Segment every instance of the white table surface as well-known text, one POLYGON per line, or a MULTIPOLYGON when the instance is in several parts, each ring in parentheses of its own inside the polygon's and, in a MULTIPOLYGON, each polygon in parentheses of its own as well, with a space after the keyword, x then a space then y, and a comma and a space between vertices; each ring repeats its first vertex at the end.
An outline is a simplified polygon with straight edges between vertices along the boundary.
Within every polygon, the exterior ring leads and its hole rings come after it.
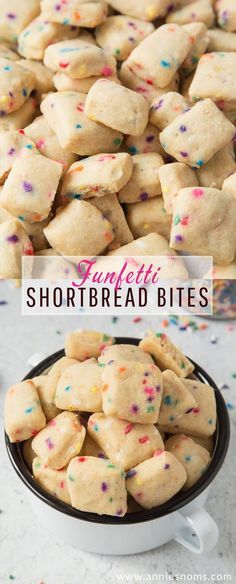
MULTIPOLYGON (((215 481, 206 507, 218 524, 220 531, 220 538, 217 546, 211 553, 200 556, 193 555, 177 544, 172 542, 156 550, 134 556, 120 557, 92 555, 78 550, 50 537, 50 532, 44 532, 32 513, 25 495, 25 488, 17 478, 7 458, 3 439, 0 446, 0 510, 0 582, 6 584, 13 582, 17 584, 109 584, 118 583, 120 575, 138 574, 143 575, 143 581, 158 581, 155 575, 166 574, 177 578, 179 574, 206 574, 210 579, 212 574, 231 574, 234 583, 236 571, 233 549, 235 554, 235 530, 236 520, 234 443, 236 443, 236 378, 232 378, 236 371, 235 355, 236 339, 236 324, 199 319, 195 319, 196 324, 207 323, 208 329, 191 332, 190 328, 186 331, 180 331, 178 326, 171 324, 165 330, 184 351, 206 369, 219 385, 225 384, 230 387, 222 390, 226 401, 230 404, 231 430, 231 447, 224 465, 215 481), (216 337, 216 343, 211 342, 212 335, 216 337)), ((1 414, 2 418, 4 395, 8 386, 22 378, 30 368, 27 364, 27 360, 32 353, 44 351, 49 354, 63 347, 63 339, 64 333, 78 327, 92 328, 116 335, 141 336, 148 327, 161 331, 163 318, 146 317, 135 323, 132 317, 120 317, 114 324, 111 317, 23 317, 20 313, 20 290, 12 289, 9 284, 2 282, 0 286, 0 300, 7 300, 7 305, 0 305, 0 386, 1 414)))

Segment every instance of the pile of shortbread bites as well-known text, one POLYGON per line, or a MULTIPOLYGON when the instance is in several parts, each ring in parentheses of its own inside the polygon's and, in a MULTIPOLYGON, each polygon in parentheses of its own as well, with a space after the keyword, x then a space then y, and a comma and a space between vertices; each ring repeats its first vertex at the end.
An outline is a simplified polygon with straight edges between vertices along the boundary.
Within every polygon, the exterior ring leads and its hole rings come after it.
POLYGON ((9 0, 0 4, 0 278, 20 278, 22 255, 68 255, 174 255, 178 252, 213 256, 215 271, 226 277, 235 270, 236 238, 236 169, 234 148, 236 111, 236 5, 235 0, 111 0, 107 1, 84 0, 9 0))
POLYGON ((65 343, 65 356, 60 359, 44 374, 14 385, 7 392, 5 406, 5 428, 11 442, 23 442, 23 456, 34 478, 44 490, 78 510, 120 517, 143 508, 150 509, 168 501, 181 490, 189 489, 199 481, 209 465, 214 446, 213 436, 216 426, 216 402, 213 388, 201 382, 192 374, 194 369, 192 364, 165 334, 149 331, 137 346, 132 344, 115 344, 113 337, 93 331, 77 330, 67 335, 65 343))

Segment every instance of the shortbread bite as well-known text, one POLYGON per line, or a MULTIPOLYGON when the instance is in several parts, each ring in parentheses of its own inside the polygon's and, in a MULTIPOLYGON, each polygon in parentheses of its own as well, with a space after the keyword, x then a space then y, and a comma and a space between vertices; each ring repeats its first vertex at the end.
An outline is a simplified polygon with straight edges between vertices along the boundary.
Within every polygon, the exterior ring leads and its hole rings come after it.
POLYGON ((119 71, 119 77, 123 85, 136 92, 142 94, 150 105, 154 99, 160 97, 164 94, 170 91, 177 91, 179 86, 179 77, 178 73, 175 74, 170 83, 166 86, 162 88, 156 86, 155 83, 150 84, 149 82, 139 78, 127 65, 125 60, 122 65, 119 71))
POLYGON ((1 0, 0 6, 1 12, 0 32, 0 36, 2 39, 6 39, 16 44, 18 36, 23 29, 27 26, 29 22, 39 14, 40 10, 40 4, 39 0, 25 0, 20 5, 18 0, 8 0, 7 4, 5 0, 1 0))
POLYGON ((214 450, 214 438, 213 436, 207 437, 202 437, 190 436, 196 444, 198 444, 208 451, 210 455, 212 455, 214 450))
POLYGON ((183 163, 173 162, 162 166, 159 171, 159 176, 161 187, 162 192, 164 200, 164 207, 167 214, 172 215, 173 211, 173 203, 174 199, 177 195, 180 189, 187 187, 193 187, 198 185, 198 179, 194 171, 190 167, 183 163))
POLYGON ((55 398, 57 386, 59 376, 57 373, 49 376, 47 375, 41 375, 34 378, 32 380, 34 383, 38 393, 42 409, 46 418, 47 423, 48 422, 60 413, 60 410, 56 407, 55 402, 55 398))
POLYGON ((58 162, 62 165, 62 171, 63 175, 67 172, 70 166, 77 160, 77 156, 71 152, 61 147, 57 137, 44 117, 45 116, 38 116, 30 125, 26 127, 24 131, 26 136, 32 140, 35 144, 39 152, 46 157, 58 162))
POLYGON ((47 247, 47 241, 43 231, 44 229, 49 223, 52 219, 53 215, 50 212, 47 218, 40 222, 31 223, 21 219, 19 219, 31 242, 33 247, 34 252, 37 252, 43 250, 47 247))
POLYGON ((55 133, 62 148, 81 156, 88 156, 104 152, 114 153, 118 151, 122 142, 123 134, 87 118, 85 114, 84 108, 87 95, 82 93, 72 92, 59 92, 48 95, 41 104, 41 110, 47 122, 55 133))
POLYGON ((211 0, 197 0, 189 5, 185 6, 179 10, 169 13, 166 19, 166 22, 171 23, 177 23, 180 25, 182 25, 193 22, 201 22, 205 24, 208 29, 213 25, 215 16, 211 0))
POLYGON ((51 45, 45 50, 44 59, 44 64, 55 72, 56 71, 65 73, 73 79, 82 79, 88 77, 99 75, 103 75, 108 77, 114 75, 116 72, 116 60, 110 53, 96 46, 79 39, 74 39, 72 40, 66 40, 51 45))
POLYGON ((164 149, 172 156, 180 162, 184 162, 192 167, 200 168, 206 163, 222 148, 234 138, 235 134, 235 128, 218 108, 211 99, 207 98, 199 102, 190 109, 181 114, 166 127, 160 134, 160 141, 164 149), (204 136, 212 136, 214 135, 214 140, 204 140, 204 136))
POLYGON ((150 152, 159 153, 162 157, 167 155, 166 154, 160 143, 159 136, 159 131, 153 124, 148 124, 145 130, 141 136, 129 136, 126 138, 125 145, 131 155, 140 154, 145 154, 150 152))
POLYGON ((190 97, 193 102, 199 100, 207 98, 211 98, 221 110, 228 111, 235 111, 236 107, 236 83, 235 79, 236 57, 235 52, 213 52, 202 56, 200 60, 193 79, 189 89, 189 93, 190 97))
POLYGON ((132 52, 126 62, 129 68, 141 79, 148 80, 161 88, 167 86, 171 81, 180 66, 187 56, 191 48, 191 41, 190 36, 182 27, 177 24, 164 24, 158 28, 138 45, 132 52))
POLYGON ((159 196, 152 199, 142 202, 135 203, 127 205, 127 211, 126 218, 131 231, 135 239, 140 238, 151 233, 156 233, 162 236, 169 241, 171 222, 171 217, 165 212, 163 197, 159 196))
POLYGON ((235 227, 236 205, 236 197, 230 193, 213 188, 196 187, 194 188, 187 188, 180 190, 173 202, 173 217, 170 241, 170 246, 177 250, 182 250, 199 255, 208 255, 213 257, 214 262, 223 265, 227 265, 233 261, 236 251, 236 236, 235 227))
POLYGON ((124 516, 127 510, 127 494, 125 486, 125 474, 123 470, 108 460, 91 456, 80 456, 73 459, 70 463, 67 470, 67 483, 70 495, 72 506, 79 510, 87 512, 95 513, 99 515, 110 515, 120 517, 124 516))
POLYGON ((224 181, 222 186, 222 190, 226 192, 231 193, 235 198, 236 196, 236 171, 235 171, 227 177, 224 181))
POLYGON ((37 98, 41 98, 42 94, 44 94, 54 90, 53 79, 53 73, 46 67, 45 67, 43 63, 28 59, 19 59, 16 63, 25 69, 31 71, 35 76, 35 90, 37 98))
POLYGON ((13 164, 22 148, 25 147, 31 150, 37 151, 34 142, 25 136, 23 131, 10 131, 8 132, 0 132, 0 184, 4 183, 13 165, 13 164))
MULTIPOLYGON (((79 93, 83 93, 87 94, 89 90, 96 81, 101 78, 106 76, 102 75, 98 76, 92 76, 80 79, 73 79, 64 73, 57 72, 53 77, 53 81, 55 88, 59 91, 74 91, 79 93)), ((118 78, 114 75, 108 78, 115 82, 119 83, 118 78)))
POLYGON ((137 0, 109 0, 109 5, 111 5, 114 9, 123 14, 140 19, 143 19, 147 21, 151 21, 156 19, 156 18, 165 16, 169 7, 169 0, 149 0, 147 3, 147 0, 139 0, 137 3, 137 0))
POLYGON ((236 51, 236 35, 232 32, 227 32, 219 29, 218 27, 214 29, 210 29, 207 34, 209 41, 208 48, 208 52, 216 52, 220 51, 227 52, 232 52, 236 51))
POLYGON ((161 189, 159 177, 159 170, 162 165, 164 165, 164 160, 159 154, 153 152, 153 153, 139 154, 133 155, 133 169, 131 177, 125 186, 119 191, 118 196, 121 203, 132 203, 140 201, 146 201, 147 199, 155 197, 161 194, 161 189))
POLYGON ((24 147, 14 162, 12 168, 4 185, 1 197, 2 205, 11 213, 17 217, 23 218, 29 221, 36 222, 41 221, 48 216, 52 205, 62 172, 62 165, 24 147))
POLYGON ((188 104, 184 97, 180 94, 176 92, 169 92, 165 94, 160 98, 158 97, 153 100, 150 109, 150 122, 160 130, 162 130, 172 122, 176 117, 182 113, 188 108, 188 104))
POLYGON ((53 469, 60 469, 66 466, 74 456, 78 455, 82 447, 85 436, 85 427, 80 423, 78 415, 72 412, 64 411, 51 420, 44 429, 39 432, 32 442, 32 448, 43 461, 46 464, 53 469))
POLYGON ((30 471, 32 471, 32 467, 33 461, 36 457, 37 456, 36 454, 33 450, 31 444, 32 446, 32 439, 34 438, 31 438, 23 442, 23 457, 30 471))
POLYGON ((64 356, 65 357, 63 357, 54 363, 54 364, 48 373, 49 376, 53 376, 56 374, 58 374, 58 376, 62 375, 66 369, 72 365, 78 364, 78 361, 79 360, 64 356))
POLYGON ((16 111, 20 109, 30 95, 32 91, 36 86, 36 79, 34 73, 22 69, 19 65, 12 61, 10 62, 8 59, 0 58, 0 75, 1 79, 0 86, 0 115, 1 117, 16 111))
POLYGON ((138 346, 130 344, 114 344, 114 345, 104 347, 98 359, 98 361, 101 367, 114 363, 118 363, 121 361, 134 362, 143 363, 154 364, 153 360, 150 355, 143 352, 138 346))
POLYGON ((199 184, 204 187, 211 187, 219 189, 227 190, 222 185, 228 180, 227 177, 230 178, 236 169, 236 163, 235 165, 234 155, 230 144, 226 146, 215 154, 202 168, 196 170, 196 173, 199 184))
POLYGON ((9 216, 0 226, 0 279, 16 279, 21 278, 21 269, 22 257, 25 255, 33 255, 33 246, 24 228, 18 220, 9 216))
POLYGON ((44 18, 41 13, 41 15, 34 19, 21 33, 18 38, 18 51, 24 58, 28 59, 43 60, 45 50, 51 43, 55 43, 67 39, 76 38, 78 35, 78 29, 60 24, 50 22, 44 18))
POLYGON ((205 448, 194 442, 190 437, 182 434, 169 438, 165 443, 165 447, 167 451, 172 453, 179 461, 183 466, 186 472, 187 478, 184 488, 185 490, 193 486, 202 476, 209 464, 210 460, 210 454, 205 448))
POLYGON ((93 358, 97 359, 101 354, 105 347, 115 344, 115 339, 109 335, 91 330, 79 329, 67 334, 65 338, 65 352, 66 356, 81 361, 85 361, 86 359, 93 358))
POLYGON ((155 451, 164 451, 164 445, 162 439, 156 427, 152 424, 144 424, 130 423, 125 420, 121 420, 111 416, 106 416, 102 413, 98 413, 93 415, 89 418, 88 425, 88 432, 97 443, 105 452, 108 458, 114 463, 120 466, 122 469, 127 470, 152 456, 155 451))
POLYGON ((177 420, 190 411, 197 405, 196 401, 191 393, 184 384, 182 380, 172 371, 168 369, 162 372, 163 392, 160 410, 157 423, 160 425, 164 425, 171 421, 177 420))
POLYGON ((101 395, 102 383, 101 370, 95 358, 91 358, 75 365, 73 365, 63 372, 57 384, 56 390, 55 401, 56 406, 62 410, 80 411, 87 412, 100 412, 102 409, 102 399, 101 395))
POLYGON ((100 79, 89 90, 85 104, 85 113, 88 118, 125 134, 140 136, 144 131, 148 122, 148 105, 143 96, 127 88, 107 79, 100 79))
POLYGON ((111 16, 101 25, 95 30, 95 37, 99 46, 113 54, 114 57, 119 61, 124 61, 132 51, 143 39, 154 31, 154 27, 151 23, 136 19, 131 19, 130 17, 122 15, 114 15, 116 16, 111 16))
POLYGON ((10 441, 14 443, 23 441, 36 435, 39 431, 45 427, 46 421, 43 411, 40 404, 39 397, 36 387, 32 380, 27 380, 12 386, 8 389, 5 400, 5 429, 10 441))
POLYGON ((121 190, 127 183, 131 176, 133 168, 133 159, 129 154, 122 152, 115 154, 110 154, 104 153, 89 157, 72 165, 69 169, 63 182, 62 191, 62 198, 66 201, 74 198, 81 199, 89 199, 93 197, 101 197, 114 194, 121 190))
POLYGON ((42 16, 47 20, 60 23, 64 25, 72 25, 78 27, 94 28, 106 20, 107 12, 107 5, 105 2, 101 2, 90 0, 68 0, 65 2, 62 0, 55 4, 55 0, 41 0, 40 7, 41 5, 42 16))
POLYGON ((87 431, 86 434, 82 449, 80 454, 84 456, 92 456, 105 459, 108 458, 102 448, 92 439, 90 435, 89 435, 87 431))
POLYGON ((169 421, 168 424, 162 426, 158 425, 159 431, 163 431, 172 434, 186 433, 191 435, 193 437, 208 437, 213 435, 216 428, 216 404, 214 390, 213 388, 197 380, 184 379, 184 386, 191 392, 197 404, 192 411, 183 415, 179 420, 169 421))
POLYGON ((131 231, 129 227, 122 207, 119 202, 118 198, 116 194, 112 194, 99 197, 94 197, 89 200, 89 202, 100 210, 102 214, 106 217, 113 227, 114 233, 114 238, 110 245, 108 249, 115 249, 121 246, 132 242, 134 238, 131 231))
POLYGON ((58 470, 50 468, 40 457, 35 457, 32 464, 33 475, 38 484, 50 494, 57 498, 65 503, 70 504, 70 498, 66 480, 67 474, 66 469, 62 469, 58 470))
POLYGON ((103 383, 102 390, 102 408, 105 414, 141 424, 156 423, 158 418, 162 394, 162 379, 160 370, 154 364, 150 364, 135 362, 120 361, 116 363, 110 363, 103 369, 102 374, 103 383))
POLYGON ((19 56, 14 47, 12 44, 7 42, 9 41, 3 41, 0 41, 0 57, 12 61, 17 61, 19 58, 19 56))
POLYGON ((140 341, 139 346, 142 350, 150 354, 154 359, 160 369, 163 370, 169 369, 175 373, 178 377, 183 378, 187 377, 195 370, 193 365, 176 345, 173 344, 166 334, 162 333, 155 333, 151 331, 148 331, 143 339, 140 341))
POLYGON ((33 98, 29 98, 22 106, 19 110, 0 118, 0 131, 10 131, 22 129, 32 122, 36 114, 37 108, 37 101, 33 98))
POLYGON ((206 26, 203 22, 192 22, 183 26, 184 30, 191 36, 192 40, 192 47, 181 67, 181 71, 184 76, 188 76, 193 71, 196 69, 198 62, 202 54, 206 52, 209 43, 208 30, 206 26))
POLYGON ((112 224, 105 218, 99 210, 89 203, 85 201, 81 201, 74 199, 65 207, 60 209, 57 213, 55 217, 44 230, 45 235, 52 248, 62 255, 72 256, 89 255, 98 255, 102 253, 113 240, 114 236, 112 224), (65 232, 67 235, 65 239, 65 232))
POLYGON ((218 25, 226 31, 231 32, 236 32, 236 6, 234 0, 216 0, 215 5, 217 20, 218 25))
POLYGON ((172 453, 166 451, 145 461, 128 471, 126 478, 126 486, 128 491, 137 502, 143 507, 149 509, 160 505, 171 499, 174 495, 178 493, 185 483, 187 478, 184 467, 172 453))

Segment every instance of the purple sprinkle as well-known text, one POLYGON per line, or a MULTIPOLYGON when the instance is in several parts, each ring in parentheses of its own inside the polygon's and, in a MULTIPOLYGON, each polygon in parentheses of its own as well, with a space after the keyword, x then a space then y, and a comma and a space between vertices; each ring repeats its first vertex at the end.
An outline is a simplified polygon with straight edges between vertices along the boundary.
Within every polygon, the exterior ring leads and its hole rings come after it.
POLYGON ((60 4, 56 4, 55 6, 55 10, 60 11, 61 9, 61 5, 60 4))
POLYGON ((128 39, 130 42, 134 42, 135 41, 134 37, 129 37, 128 39))
POLYGON ((8 156, 12 156, 16 151, 15 148, 11 148, 8 152, 8 156))
POLYGON ((23 188, 25 192, 31 192, 33 191, 33 187, 32 184, 26 181, 23 181, 23 188))
POLYGON ((8 13, 7 16, 7 18, 11 19, 15 19, 16 18, 16 14, 14 13, 8 13))
POLYGON ((12 235, 7 237, 7 241, 10 243, 14 243, 12 244, 18 243, 19 239, 17 235, 13 234, 15 235, 12 235))
POLYGON ((153 107, 152 109, 156 110, 155 111, 161 108, 163 104, 163 100, 164 101, 162 98, 161 100, 159 100, 158 104, 153 107))
POLYGON ((135 476, 136 476, 137 472, 136 470, 133 469, 129 470, 126 474, 126 478, 131 478, 135 476))
POLYGON ((13 92, 9 91, 9 96, 13 98, 14 96, 13 92))
POLYGON ((102 482, 101 487, 102 491, 105 492, 107 491, 108 487, 107 483, 106 482, 102 482))
POLYGON ((117 511, 117 515, 120 516, 122 515, 123 511, 122 509, 118 509, 117 511))
POLYGON ((140 194, 140 197, 141 201, 146 201, 148 198, 148 193, 146 192, 144 192, 140 194))
POLYGON ((150 143, 154 141, 153 140, 155 139, 155 136, 154 135, 150 135, 146 137, 146 142, 150 143))
POLYGON ((140 410, 139 409, 138 405, 134 404, 131 406, 131 411, 132 413, 136 413, 140 410))
POLYGON ((106 458, 104 454, 102 452, 98 454, 98 458, 105 459, 106 458))
POLYGON ((176 235, 175 237, 175 241, 178 242, 182 242, 183 241, 183 237, 180 235, 176 235))
POLYGON ((180 151, 181 156, 185 158, 186 157, 188 157, 188 153, 184 151, 180 151))
POLYGON ((170 465, 171 464, 166 463, 164 466, 165 471, 166 470, 169 469, 170 465))
POLYGON ((179 129, 181 130, 179 131, 183 133, 187 131, 187 127, 185 125, 181 125, 179 129))
POLYGON ((54 446, 52 440, 49 438, 48 437, 45 441, 47 445, 49 450, 53 449, 54 446))
POLYGON ((145 376, 147 377, 150 376, 151 373, 149 372, 145 372, 144 375, 145 376))
POLYGON ((188 409, 185 413, 188 414, 192 412, 193 410, 193 408, 188 409))

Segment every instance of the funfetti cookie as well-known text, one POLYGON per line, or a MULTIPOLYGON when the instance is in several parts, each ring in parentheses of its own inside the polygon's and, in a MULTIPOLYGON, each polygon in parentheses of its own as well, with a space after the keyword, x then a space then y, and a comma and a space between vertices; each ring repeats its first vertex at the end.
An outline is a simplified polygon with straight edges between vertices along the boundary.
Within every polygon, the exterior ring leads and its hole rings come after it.
POLYGON ((208 49, 208 53, 221 51, 226 52, 232 52, 236 51, 236 35, 232 32, 227 32, 218 28, 208 30, 207 36, 209 40, 208 49))
POLYGON ((47 241, 43 231, 44 229, 49 223, 52 219, 53 216, 52 213, 49 213, 48 217, 42 221, 33 223, 20 219, 19 220, 30 239, 32 243, 33 248, 34 252, 37 252, 43 250, 47 247, 47 241))
POLYGON ((235 78, 236 56, 235 52, 213 52, 202 56, 200 60, 191 84, 189 90, 190 97, 193 102, 206 98, 211 98, 221 110, 230 111, 235 111, 236 107, 236 89, 235 78))
POLYGON ((134 238, 131 231, 129 227, 122 207, 119 202, 118 198, 116 194, 112 194, 99 197, 94 197, 89 200, 89 202, 100 210, 102 214, 106 217, 113 227, 114 233, 114 238, 109 247, 109 249, 115 249, 121 246, 132 242, 134 238))
POLYGON ((30 95, 33 89, 35 89, 36 83, 35 75, 30 71, 25 71, 19 65, 12 61, 6 59, 0 58, 0 75, 1 79, 0 88, 0 113, 1 117, 20 109, 21 107, 30 95))
POLYGON ((75 365, 73 365, 63 372, 57 384, 55 399, 56 406, 62 410, 96 412, 100 412, 102 408, 102 399, 101 395, 102 383, 101 370, 95 358, 91 358, 75 365))
POLYGON ((135 239, 140 238, 150 233, 156 233, 164 237, 169 241, 170 230, 171 226, 171 217, 165 212, 163 197, 159 196, 148 200, 127 205, 127 211, 126 218, 131 231, 135 239))
POLYGON ((118 419, 112 416, 106 416, 102 413, 97 413, 89 417, 88 424, 88 432, 101 448, 105 451, 108 458, 114 463, 118 465, 125 470, 127 470, 146 459, 151 458, 155 451, 164 451, 164 445, 160 435, 156 427, 152 424, 145 424, 127 423, 127 421, 118 419))
POLYGON ((23 456, 26 463, 30 471, 32 471, 32 465, 34 458, 36 458, 37 454, 33 451, 32 446, 32 439, 34 438, 31 438, 23 442, 23 456))
POLYGON ((29 22, 39 14, 40 10, 40 4, 39 0, 24 0, 24 4, 20 6, 18 0, 9 0, 6 5, 5 0, 1 0, 1 12, 0 33, 0 37, 8 40, 14 43, 17 43, 17 38, 20 32, 27 26, 29 22))
POLYGON ((31 123, 34 118, 36 114, 38 105, 36 99, 31 97, 24 102, 20 109, 10 114, 6 115, 0 119, 0 131, 10 131, 22 129, 26 126, 31 123))
POLYGON ((21 442, 36 435, 46 424, 46 420, 40 404, 39 397, 35 385, 31 380, 27 380, 12 386, 8 390, 5 400, 5 426, 6 432, 11 442, 21 442))
POLYGON ((196 406, 196 401, 191 393, 184 384, 182 380, 172 371, 168 369, 162 372, 163 390, 162 400, 157 423, 160 425, 164 425, 171 421, 177 420, 196 406))
POLYGON ((189 33, 192 39, 192 47, 184 62, 182 63, 181 70, 182 74, 187 77, 193 71, 196 69, 198 62, 202 54, 206 52, 209 43, 208 30, 206 26, 203 22, 192 22, 183 26, 184 30, 189 33))
POLYGON ((119 71, 119 77, 123 85, 128 88, 133 90, 140 94, 151 104, 154 99, 161 96, 165 93, 171 91, 177 91, 179 86, 179 77, 178 73, 175 74, 168 85, 163 88, 158 87, 154 82, 150 84, 148 78, 147 80, 141 79, 130 68, 124 60, 119 71))
POLYGON ((230 193, 213 188, 195 187, 180 190, 173 202, 173 218, 171 231, 170 246, 177 250, 182 250, 194 253, 197 255, 208 255, 212 256, 215 262, 221 265, 227 265, 233 261, 236 251, 235 215, 236 213, 236 198, 230 193))
POLYGON ((199 184, 204 187, 211 187, 225 190, 223 185, 232 174, 236 170, 236 166, 234 156, 234 152, 232 149, 232 144, 226 146, 219 151, 202 167, 196 170, 196 173, 199 184))
POLYGON ((79 38, 77 39, 63 41, 51 45, 45 50, 44 59, 44 64, 49 68, 56 72, 57 71, 65 73, 73 79, 85 78, 90 76, 103 75, 108 77, 114 75, 116 72, 116 60, 109 52, 89 43, 82 41, 79 38))
POLYGON ((193 372, 194 368, 192 364, 177 346, 173 344, 166 334, 162 333, 155 333, 151 331, 147 331, 145 337, 140 341, 139 346, 142 350, 150 354, 154 359, 158 366, 162 370, 170 369, 172 371, 179 377, 184 378, 189 376, 193 372))
POLYGON ((35 457, 32 464, 33 475, 36 480, 40 485, 44 489, 49 493, 60 500, 70 505, 70 498, 66 479, 67 473, 66 469, 55 470, 51 468, 40 459, 40 457, 35 457))
POLYGON ((49 421, 60 413, 60 410, 56 407, 55 402, 55 398, 56 390, 59 377, 57 373, 49 376, 47 375, 41 375, 33 378, 32 380, 34 383, 37 390, 42 408, 47 422, 49 421))
POLYGON ((166 154, 160 143, 159 136, 159 131, 156 127, 151 124, 148 124, 145 129, 143 133, 139 136, 128 136, 125 141, 125 145, 127 149, 131 155, 140 154, 145 154, 150 152, 154 152, 160 154, 163 158, 166 154))
POLYGON ((26 127, 24 131, 26 136, 32 140, 40 153, 48 158, 58 162, 62 165, 62 171, 63 175, 67 172, 68 168, 78 159, 76 155, 61 147, 56 135, 51 128, 44 117, 45 116, 38 116, 31 124, 26 127))
POLYGON ((154 364, 153 360, 150 355, 143 352, 138 346, 130 344, 112 344, 114 345, 104 347, 102 351, 100 356, 98 357, 98 361, 101 367, 115 363, 119 363, 120 361, 135 362, 154 364))
POLYGON ((19 58, 19 56, 15 49, 15 48, 12 44, 7 41, 3 41, 0 41, 0 57, 12 61, 17 61, 19 58))
POLYGON ((63 357, 54 363, 54 364, 48 373, 49 376, 56 374, 60 375, 59 376, 70 366, 78 363, 78 360, 68 357, 65 356, 63 357))
POLYGON ((139 44, 131 53, 126 62, 129 68, 141 79, 148 80, 161 88, 167 86, 171 81, 177 71, 191 49, 191 41, 190 36, 182 27, 177 24, 164 24, 157 29, 139 44))
POLYGON ((72 165, 68 171, 63 183, 62 192, 62 198, 65 200, 70 200, 74 198, 81 199, 89 199, 92 197, 101 197, 114 194, 121 190, 127 183, 131 176, 133 169, 133 159, 128 153, 109 154, 104 153, 86 158, 72 165))
POLYGON ((106 79, 100 79, 89 90, 85 104, 85 114, 90 119, 101 123, 108 127, 123 133, 136 136, 140 136, 146 128, 148 121, 148 105, 143 96, 118 84, 106 79), (119 110, 119 116, 116 115, 119 110))
POLYGON ((125 486, 125 474, 123 470, 108 460, 91 456, 80 456, 73 459, 70 463, 67 470, 67 483, 70 495, 72 506, 79 510, 94 513, 101 515, 112 515, 118 517, 124 516, 127 510, 127 492, 125 486))
POLYGON ((235 32, 236 28, 236 8, 235 4, 233 0, 216 0, 215 5, 217 20, 218 25, 226 31, 235 32))
POLYGON ((105 414, 113 416, 133 422, 144 424, 150 423, 151 424, 157 421, 159 412, 162 394, 162 382, 161 373, 156 365, 136 362, 119 361, 121 362, 108 364, 102 371, 103 386, 102 387, 102 406, 105 414))
POLYGON ((191 2, 189 6, 188 5, 183 7, 179 10, 169 13, 167 17, 166 21, 170 23, 177 23, 181 25, 193 22, 201 22, 205 24, 209 28, 213 25, 214 21, 214 12, 211 0, 198 0, 194 2, 191 2))
POLYGON ((35 91, 38 100, 44 94, 54 90, 53 79, 53 74, 48 68, 43 65, 43 63, 28 59, 19 59, 16 63, 27 70, 31 71, 35 76, 36 81, 35 82, 35 91))
POLYGON ((121 203, 132 203, 140 201, 146 201, 147 199, 155 197, 161 194, 161 189, 159 177, 159 169, 164 163, 163 159, 159 154, 152 152, 154 153, 138 154, 133 156, 133 168, 131 176, 128 182, 123 188, 119 190, 118 196, 121 203))
POLYGON ((122 133, 108 127, 88 118, 84 111, 87 94, 72 92, 59 92, 48 95, 41 104, 41 110, 49 125, 55 133, 62 148, 81 156, 89 156, 95 154, 106 152, 111 153, 118 151, 123 139, 122 133))
POLYGON ((0 184, 4 183, 12 167, 14 162, 22 148, 25 147, 31 150, 37 151, 36 147, 33 141, 28 138, 25 135, 23 131, 10 131, 8 132, 0 132, 0 184))
POLYGON ((200 168, 206 163, 222 148, 234 138, 235 132, 235 127, 225 117, 212 100, 207 98, 199 102, 193 107, 176 118, 161 132, 160 137, 161 144, 166 152, 178 160, 192 167, 200 168), (214 135, 214 141, 202 140, 205 135, 214 135))
POLYGON ((187 187, 194 186, 198 186, 198 179, 193 169, 183 163, 179 162, 174 162, 167 164, 163 165, 159 170, 159 176, 161 187, 162 192, 164 200, 164 207, 167 214, 172 215, 173 211, 173 200, 177 195, 180 189, 187 187))
POLYGON ((87 431, 86 434, 85 438, 81 452, 81 456, 92 456, 100 458, 106 459, 107 457, 105 453, 101 447, 92 439, 90 435, 89 435, 87 431))
POLYGON ((67 334, 65 338, 65 352, 66 356, 81 361, 91 358, 97 359, 105 348, 106 347, 115 344, 115 339, 109 335, 91 330, 87 330, 79 329, 67 334))
POLYGON ((64 25, 72 25, 79 27, 94 28, 106 20, 107 12, 107 5, 105 2, 101 2, 90 0, 68 0, 65 2, 62 0, 55 4, 54 0, 41 0, 40 4, 43 17, 48 21, 61 23, 64 25))
POLYGON ((188 104, 184 97, 180 94, 176 92, 169 92, 160 97, 156 97, 153 101, 150 108, 150 122, 160 130, 162 130, 167 126, 180 114, 184 112, 187 108, 188 104))
POLYGON ((135 0, 109 0, 109 4, 117 11, 129 16, 134 17, 148 21, 154 20, 159 17, 163 17, 167 13, 168 7, 168 0, 152 0, 147 4, 146 0, 139 0, 138 4, 135 0))
POLYGON ((168 424, 161 426, 157 425, 159 430, 172 434, 186 433, 192 436, 208 437, 214 434, 216 426, 216 405, 215 396, 213 388, 197 380, 184 379, 184 384, 186 387, 192 394, 197 404, 190 412, 185 414, 178 420, 169 420, 168 424))
POLYGON ((78 29, 60 24, 50 22, 41 15, 30 22, 30 23, 21 33, 18 38, 18 51, 24 58, 28 59, 43 60, 45 50, 50 44, 67 39, 76 38, 78 35, 78 29))
POLYGON ((210 462, 210 455, 208 451, 200 445, 195 443, 190 437, 182 434, 169 438, 165 443, 165 447, 167 451, 172 453, 179 461, 183 466, 187 475, 187 479, 183 489, 185 490, 193 486, 202 476, 210 462))
MULTIPOLYGON (((73 79, 64 73, 57 72, 53 77, 53 81, 55 88, 59 91, 74 91, 79 93, 83 93, 87 94, 89 90, 96 81, 101 78, 106 76, 101 75, 97 76, 92 76, 80 79, 73 79)), ((112 75, 109 79, 115 82, 119 83, 118 77, 112 75)))
POLYGON ((62 255, 74 256, 87 255, 98 255, 102 253, 114 239, 114 234, 112 225, 102 214, 99 210, 89 203, 85 201, 81 201, 74 199, 71 203, 58 211, 55 217, 45 229, 44 232, 48 241, 53 248, 62 255), (68 233, 66 240, 64 235, 66 231, 68 233), (78 223, 80 226, 80 230, 78 230, 78 223), (83 236, 86 232, 86 238, 83 236))
POLYGON ((32 443, 32 448, 41 459, 52 469, 60 469, 66 466, 72 458, 78 454, 82 447, 85 435, 85 427, 80 423, 78 415, 72 412, 64 411, 51 420, 46 426, 34 439, 32 443))
POLYGON ((41 221, 48 216, 59 182, 62 172, 62 165, 43 156, 27 148, 24 148, 14 162, 12 168, 4 185, 1 197, 2 206, 15 216, 34 222, 41 221), (42 182, 42 175, 44 179, 42 182))
POLYGON ((126 486, 128 491, 137 502, 143 507, 150 509, 164 503, 172 498, 182 488, 186 481, 186 472, 183 466, 175 456, 169 452, 166 451, 145 461, 130 470, 126 475, 126 486))
POLYGON ((21 269, 22 257, 25 255, 33 255, 33 246, 25 230, 21 225, 20 221, 14 218, 6 219, 0 226, 0 279, 16 279, 21 278, 21 269))
POLYGON ((103 24, 96 28, 95 35, 96 40, 99 46, 113 54, 114 57, 119 61, 125 60, 136 46, 147 36, 154 31, 154 27, 151 23, 136 19, 131 19, 130 17, 122 15, 117 15, 113 16, 110 16, 103 24))

